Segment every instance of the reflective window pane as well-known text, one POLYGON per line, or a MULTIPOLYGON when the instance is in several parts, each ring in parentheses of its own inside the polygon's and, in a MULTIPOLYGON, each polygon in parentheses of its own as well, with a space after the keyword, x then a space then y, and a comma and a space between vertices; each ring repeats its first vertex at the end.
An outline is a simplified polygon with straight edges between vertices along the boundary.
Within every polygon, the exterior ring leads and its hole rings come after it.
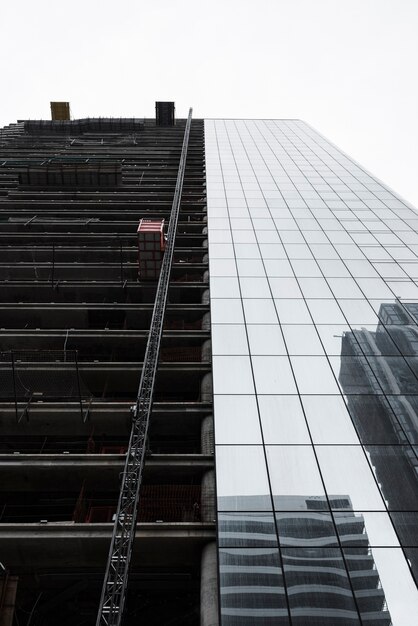
POLYGON ((251 355, 286 355, 286 348, 283 339, 282 333, 278 324, 276 325, 262 324, 264 325, 248 325, 247 329, 251 355))
POLYGON ((213 389, 215 394, 250 394, 254 392, 254 387, 250 361, 249 357, 241 356, 213 356, 213 389))
POLYGON ((265 444, 310 444, 310 439, 301 405, 298 396, 280 395, 266 395, 258 397, 258 401, 264 440, 265 444))
POLYGON ((245 320, 247 324, 274 324, 278 321, 274 305, 271 300, 263 299, 247 299, 243 301, 245 316, 245 320))
POLYGON ((273 515, 269 513, 255 512, 227 512, 218 514, 218 534, 220 547, 272 547, 277 549, 277 539, 276 530, 273 515))
POLYGON ((237 299, 212 299, 211 304, 211 315, 212 323, 223 323, 242 324, 244 320, 242 305, 241 301, 237 299))
POLYGON ((358 444, 359 440, 342 397, 339 395, 332 396, 316 395, 309 396, 304 394, 302 401, 313 442, 320 444, 358 444))
POLYGON ((299 626, 318 626, 318 615, 322 624, 332 626, 352 624, 356 626, 361 626, 341 551, 337 548, 289 548, 282 548, 282 555, 284 571, 287 586, 292 624, 299 626))
POLYGON ((316 452, 327 492, 331 501, 332 508, 340 509, 369 510, 386 510, 375 480, 364 453, 360 446, 328 446, 316 445, 316 452))
POLYGON ((325 356, 292 356, 291 361, 298 389, 301 394, 339 394, 339 388, 335 379, 331 368, 325 356))
POLYGON ((359 512, 347 511, 343 512, 333 511, 334 518, 340 542, 343 546, 352 547, 365 547, 376 546, 399 547, 399 542, 389 516, 387 512, 359 512))
POLYGON ((347 324, 343 325, 326 325, 323 324, 315 326, 325 350, 326 354, 339 356, 352 355, 360 354, 360 348, 350 328, 347 324))
POLYGON ((395 415, 385 397, 381 395, 365 395, 359 396, 351 395, 347 397, 347 405, 360 438, 361 442, 365 444, 406 443, 406 438, 395 415))
POLYGON ((387 396, 389 402, 402 429, 402 433, 404 433, 408 441, 413 444, 418 444, 418 396, 400 396, 387 396))
POLYGON ((381 548, 375 547, 371 551, 364 548, 344 548, 344 553, 355 595, 363 621, 369 626, 373 623, 381 623, 393 626, 402 626, 410 623, 411 616, 418 615, 418 591, 410 575, 408 565, 400 548, 381 548), (371 611, 371 606, 381 613, 376 615, 376 619, 372 620, 371 611), (365 577, 369 581, 366 594, 364 582, 365 577), (369 576, 371 571, 374 576, 369 576))
POLYGON ((288 626, 288 614, 284 590, 283 575, 278 550, 267 548, 221 548, 219 552, 219 558, 221 614, 222 626, 264 626, 276 624, 282 626, 288 626))
POLYGON ((239 279, 241 294, 243 299, 262 298, 271 298, 270 288, 268 282, 266 278, 260 276, 256 277, 243 276, 241 275, 239 279))
POLYGON ((240 295, 238 279, 235 277, 211 277, 210 284, 210 293, 212 298, 240 298, 240 295))
POLYGON ((319 300, 309 299, 307 302, 309 309, 313 319, 316 324, 344 324, 346 321, 340 308, 335 300, 317 299, 319 300))
POLYGON ((262 511, 271 509, 271 500, 264 455, 262 446, 216 446, 217 487, 218 511, 262 511))
POLYGON ((368 445, 366 450, 370 456, 370 461, 376 475, 380 489, 389 509, 392 510, 413 510, 418 511, 418 459, 410 446, 372 446, 368 445))
POLYGON ((312 321, 305 303, 302 299, 275 299, 275 303, 279 320, 281 324, 310 324, 312 321))
POLYGON ((338 381, 341 389, 344 394, 381 394, 382 390, 370 367, 365 357, 355 356, 347 356, 335 357, 331 356, 329 359, 331 366, 338 381))
POLYGON ((228 325, 212 324, 212 351, 214 355, 244 355, 249 353, 246 331, 244 325, 238 325, 226 324, 228 325))
POLYGON ((276 510, 306 510, 308 500, 314 500, 318 508, 324 509, 328 508, 322 483, 313 451, 310 446, 288 446, 266 446, 267 458, 270 478, 273 494, 274 505, 276 510))
POLYGON ((288 351, 290 355, 323 355, 324 353, 318 334, 314 325, 294 325, 289 324, 285 325, 282 325, 282 329, 288 351))
POLYGON ((288 357, 284 356, 251 356, 255 381, 256 392, 259 394, 292 394, 296 393, 296 388, 288 357))
POLYGON ((388 394, 418 394, 418 382, 407 362, 408 358, 388 356, 384 357, 368 356, 367 360, 383 391, 388 394))
POLYGON ((216 444, 261 444, 261 435, 259 419, 257 408, 256 400, 254 395, 214 395, 214 413, 216 440, 216 444))
POLYGON ((307 512, 302 511, 290 512, 276 512, 276 519, 280 544, 283 547, 338 547, 338 542, 335 530, 333 519, 330 512, 318 511, 314 510, 307 512))

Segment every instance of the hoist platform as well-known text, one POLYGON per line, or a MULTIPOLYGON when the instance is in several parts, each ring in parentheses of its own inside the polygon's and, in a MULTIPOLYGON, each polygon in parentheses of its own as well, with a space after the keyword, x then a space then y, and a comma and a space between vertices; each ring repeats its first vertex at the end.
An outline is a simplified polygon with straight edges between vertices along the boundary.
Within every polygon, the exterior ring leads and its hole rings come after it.
POLYGON ((137 230, 138 238, 138 276, 140 280, 158 280, 162 261, 166 245, 166 239, 164 235, 164 219, 157 220, 141 219, 137 230))

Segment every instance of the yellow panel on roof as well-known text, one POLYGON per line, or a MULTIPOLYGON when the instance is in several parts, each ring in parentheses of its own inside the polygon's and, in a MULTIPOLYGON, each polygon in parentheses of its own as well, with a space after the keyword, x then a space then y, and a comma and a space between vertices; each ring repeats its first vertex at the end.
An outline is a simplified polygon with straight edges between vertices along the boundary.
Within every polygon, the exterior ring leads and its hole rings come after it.
POLYGON ((70 102, 51 102, 51 120, 70 120, 70 102))

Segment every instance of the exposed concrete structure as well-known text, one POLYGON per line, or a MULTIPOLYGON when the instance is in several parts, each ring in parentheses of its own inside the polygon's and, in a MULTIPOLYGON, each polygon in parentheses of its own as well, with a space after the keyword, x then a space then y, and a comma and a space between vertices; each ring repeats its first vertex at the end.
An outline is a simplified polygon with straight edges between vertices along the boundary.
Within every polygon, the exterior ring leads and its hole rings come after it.
POLYGON ((218 607, 218 597, 217 554, 216 543, 213 542, 206 545, 202 552, 201 577, 201 626, 219 626, 218 607))
POLYGON ((0 626, 13 626, 15 610, 16 592, 17 592, 18 578, 14 576, 9 576, 6 574, 0 581, 1 614, 0 615, 0 626))
MULTIPOLYGON (((156 291, 156 281, 138 278, 138 225, 140 218, 169 221, 186 120, 175 120, 173 104, 169 104, 169 110, 158 108, 159 125, 154 120, 98 118, 74 121, 65 116, 48 121, 19 122, 0 132, 1 293, 0 312, 0 464, 1 478, 0 559, 5 568, 0 625, 25 624, 30 614, 31 626, 95 623, 129 434, 156 291)), ((127 603, 125 624, 198 626, 200 622, 200 570, 206 544, 214 542, 213 428, 206 417, 212 413, 211 385, 202 393, 202 381, 210 375, 211 360, 203 121, 192 121, 158 371, 127 603)))
POLYGON ((215 500, 215 475, 213 469, 205 473, 202 478, 201 489, 201 520, 207 522, 214 522, 216 517, 215 500))

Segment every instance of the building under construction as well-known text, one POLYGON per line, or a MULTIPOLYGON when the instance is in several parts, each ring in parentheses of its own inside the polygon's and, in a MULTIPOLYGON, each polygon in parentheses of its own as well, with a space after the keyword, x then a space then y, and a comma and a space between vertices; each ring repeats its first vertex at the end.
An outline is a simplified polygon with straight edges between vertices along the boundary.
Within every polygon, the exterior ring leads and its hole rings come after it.
MULTIPOLYGON (((158 120, 128 119, 97 119, 20 122, 2 130, 0 166, 2 308, 1 312, 1 501, 0 558, 5 571, 3 624, 93 624, 97 613, 126 454, 156 294, 159 269, 153 273, 153 255, 164 254, 164 237, 151 255, 151 271, 144 266, 148 247, 137 232, 141 219, 169 225, 187 120, 174 120, 172 103, 157 103, 158 120)), ((214 510, 213 439, 211 412, 208 276, 203 120, 192 120, 165 313, 142 487, 137 537, 131 564, 125 624, 199 624, 201 571, 205 548, 215 537, 214 510)))
POLYGON ((418 609, 418 217, 415 210, 300 120, 225 120, 176 118, 173 102, 157 102, 155 118, 71 118, 69 103, 51 103, 51 120, 21 120, 0 131, 0 626, 323 626, 414 626, 418 609))

